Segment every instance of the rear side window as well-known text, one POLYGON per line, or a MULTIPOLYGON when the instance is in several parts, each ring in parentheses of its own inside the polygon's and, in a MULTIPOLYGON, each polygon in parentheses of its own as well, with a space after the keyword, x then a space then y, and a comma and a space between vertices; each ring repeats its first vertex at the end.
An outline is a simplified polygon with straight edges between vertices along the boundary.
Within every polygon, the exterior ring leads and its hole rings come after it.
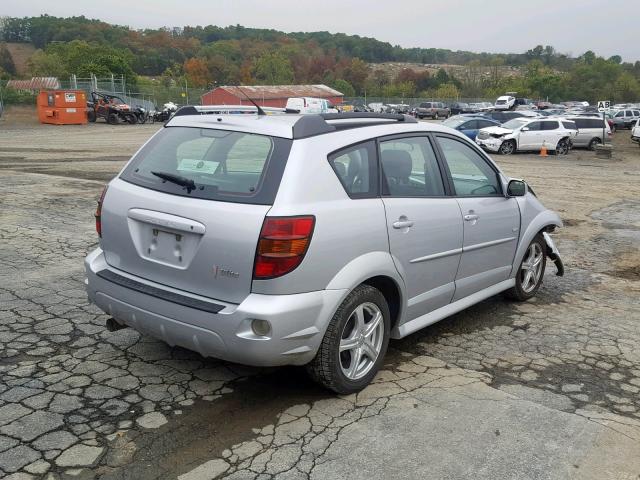
POLYGON ((562 123, 565 129, 572 130, 578 130, 577 123, 576 123, 572 121, 563 121, 562 123))
POLYGON ((385 195, 400 197, 444 196, 444 188, 442 178, 431 142, 427 137, 414 137, 398 138, 380 143, 380 157, 384 179, 384 191, 385 195))
POLYGON ((233 131, 183 127, 167 127, 160 132, 134 157, 121 176, 123 180, 137 185, 171 194, 206 199, 243 203, 270 204, 274 201, 291 146, 291 140, 233 131))
POLYGON ((543 121, 542 124, 542 130, 554 130, 558 129, 559 125, 557 121, 543 121))
POLYGON ((369 198, 377 196, 377 174, 375 148, 375 142, 367 142, 349 147, 329 155, 329 162, 339 179, 348 195, 352 198, 369 198))

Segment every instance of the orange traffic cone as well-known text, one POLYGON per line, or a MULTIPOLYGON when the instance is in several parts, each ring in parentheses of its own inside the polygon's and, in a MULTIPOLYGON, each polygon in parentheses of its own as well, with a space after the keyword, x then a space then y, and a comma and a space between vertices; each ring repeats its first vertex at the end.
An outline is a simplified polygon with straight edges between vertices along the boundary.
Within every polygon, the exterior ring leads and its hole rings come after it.
POLYGON ((543 157, 547 157, 548 155, 546 146, 546 142, 544 141, 543 140, 543 144, 540 151, 539 156, 543 157))

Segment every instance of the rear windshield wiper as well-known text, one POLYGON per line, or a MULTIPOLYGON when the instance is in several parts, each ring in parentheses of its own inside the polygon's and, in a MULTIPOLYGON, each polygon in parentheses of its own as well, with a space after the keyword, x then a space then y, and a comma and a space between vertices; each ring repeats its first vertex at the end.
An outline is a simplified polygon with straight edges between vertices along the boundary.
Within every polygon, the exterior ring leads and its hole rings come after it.
POLYGON ((152 174, 166 181, 168 181, 184 187, 187 191, 189 194, 191 191, 196 189, 196 183, 191 179, 170 173, 162 172, 151 171, 152 174))

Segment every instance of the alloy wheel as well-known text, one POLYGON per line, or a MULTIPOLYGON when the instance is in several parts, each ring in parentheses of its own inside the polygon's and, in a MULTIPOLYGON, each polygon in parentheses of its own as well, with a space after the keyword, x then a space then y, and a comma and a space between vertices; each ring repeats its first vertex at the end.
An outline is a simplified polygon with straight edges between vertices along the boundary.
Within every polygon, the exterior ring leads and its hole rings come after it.
POLYGON ((339 348, 340 365, 343 373, 349 380, 357 380, 365 376, 374 365, 381 351, 384 339, 384 321, 382 313, 378 306, 373 303, 367 302, 357 306, 345 324, 341 337, 339 348))
POLYGON ((569 148, 567 142, 563 141, 562 141, 557 145, 556 150, 558 155, 564 155, 568 154, 569 148))
POLYGON ((513 153, 514 151, 514 146, 513 142, 509 141, 505 141, 500 147, 500 152, 504 155, 509 155, 513 153))
POLYGON ((529 246, 529 247, 520 269, 520 277, 522 290, 526 293, 532 292, 536 287, 542 274, 544 254, 540 245, 536 241, 529 246))

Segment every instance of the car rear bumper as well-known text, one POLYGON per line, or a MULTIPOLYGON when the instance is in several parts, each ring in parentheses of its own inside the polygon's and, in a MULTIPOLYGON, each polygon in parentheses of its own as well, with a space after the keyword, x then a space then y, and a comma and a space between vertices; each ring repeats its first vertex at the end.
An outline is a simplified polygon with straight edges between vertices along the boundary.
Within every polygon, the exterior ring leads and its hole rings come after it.
POLYGON ((121 324, 162 340, 172 346, 177 345, 197 352, 206 357, 212 357, 243 364, 258 366, 305 365, 315 356, 329 321, 346 294, 347 290, 326 290, 290 295, 273 295, 249 294, 239 305, 216 301, 153 283, 107 266, 102 250, 98 248, 86 256, 85 263, 87 292, 89 300, 121 324), (253 331, 251 325, 253 319, 267 320, 272 328, 268 336, 257 336, 253 331), (133 287, 124 282, 112 281, 118 278, 128 279, 133 287), (168 294, 163 299, 160 291, 164 291, 168 294), (139 286, 148 285, 148 292, 139 286))
POLYGON ((502 143, 502 139, 493 138, 493 137, 486 139, 480 139, 476 136, 476 144, 482 148, 494 152, 498 152, 502 143))

